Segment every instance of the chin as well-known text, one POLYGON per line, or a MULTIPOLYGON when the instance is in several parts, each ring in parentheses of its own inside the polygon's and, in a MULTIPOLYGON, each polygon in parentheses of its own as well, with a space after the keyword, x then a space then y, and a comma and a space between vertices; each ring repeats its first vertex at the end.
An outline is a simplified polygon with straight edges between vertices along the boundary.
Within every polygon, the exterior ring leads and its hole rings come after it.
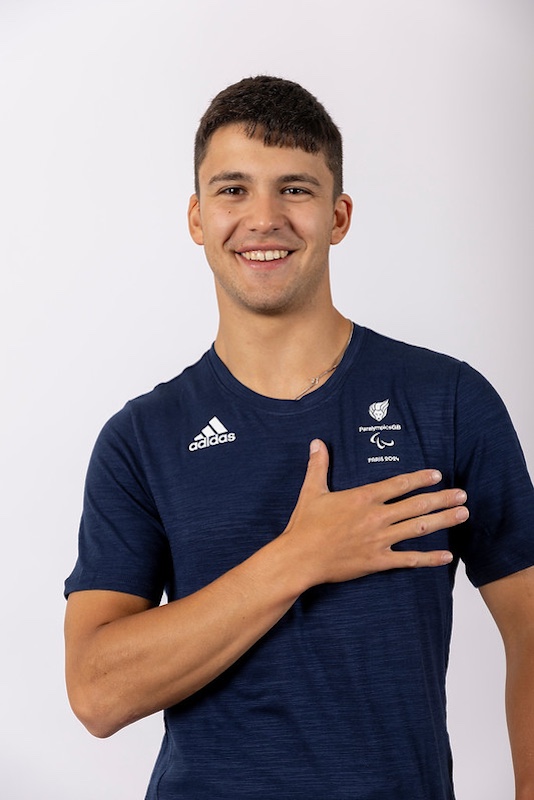
POLYGON ((247 297, 236 298, 242 307, 254 313, 270 316, 277 316, 294 312, 309 305, 310 301, 293 296, 261 297, 247 297))

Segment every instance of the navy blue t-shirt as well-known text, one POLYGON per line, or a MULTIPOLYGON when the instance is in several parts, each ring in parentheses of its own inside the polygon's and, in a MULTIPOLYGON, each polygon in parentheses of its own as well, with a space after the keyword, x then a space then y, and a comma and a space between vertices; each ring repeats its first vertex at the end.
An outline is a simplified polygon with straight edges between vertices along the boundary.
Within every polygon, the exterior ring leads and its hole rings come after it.
POLYGON ((319 585, 305 592, 277 625, 228 670, 190 698, 165 711, 166 736, 148 789, 147 800, 249 800, 253 797, 269 800, 453 800, 451 757, 446 726, 445 682, 451 627, 451 596, 458 557, 464 560, 470 580, 478 587, 534 564, 534 493, 516 435, 501 400, 483 377, 460 361, 395 341, 357 326, 340 366, 323 386, 298 401, 267 399, 238 383, 212 349, 178 377, 129 403, 102 429, 88 471, 77 565, 66 583, 66 593, 89 589, 112 590, 138 595, 159 603, 165 591, 170 601, 193 593, 240 562, 285 530, 305 475, 310 439, 323 438, 330 452, 329 486, 334 492, 421 468, 438 468, 443 474, 443 487, 459 486, 468 492, 469 522, 399 546, 411 549, 452 549, 456 558, 450 566, 428 569, 400 569, 338 584, 319 585))

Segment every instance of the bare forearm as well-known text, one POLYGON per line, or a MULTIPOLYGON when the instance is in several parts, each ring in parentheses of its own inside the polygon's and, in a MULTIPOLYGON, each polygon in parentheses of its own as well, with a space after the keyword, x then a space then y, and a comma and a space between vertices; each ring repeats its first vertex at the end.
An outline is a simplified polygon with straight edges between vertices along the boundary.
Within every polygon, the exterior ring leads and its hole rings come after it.
POLYGON ((508 723, 516 786, 516 800, 534 800, 534 643, 525 642, 515 646, 512 652, 508 652, 508 670, 506 692, 506 702, 508 723))
MULTIPOLYGON (((211 681, 231 665, 274 625, 292 605, 302 589, 285 551, 290 542, 280 537, 238 566, 195 594, 160 607, 124 616, 102 625, 77 649, 76 659, 67 664, 69 691, 73 707, 88 729, 97 736, 108 736, 131 722, 179 702, 211 681)), ((65 625, 68 633, 69 614, 65 625)))
POLYGON ((506 695, 506 706, 516 785, 516 800, 534 800, 534 595, 534 566, 513 574, 482 587, 481 592, 499 628, 505 645, 507 668, 506 695))

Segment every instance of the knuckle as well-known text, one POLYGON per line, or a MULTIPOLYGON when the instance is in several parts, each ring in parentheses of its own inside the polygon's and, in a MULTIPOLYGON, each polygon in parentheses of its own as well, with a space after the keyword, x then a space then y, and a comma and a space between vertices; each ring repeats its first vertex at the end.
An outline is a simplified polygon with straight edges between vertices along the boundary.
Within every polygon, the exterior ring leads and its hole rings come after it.
POLYGON ((410 475, 406 474, 402 474, 392 479, 396 490, 396 496, 400 496, 407 493, 412 488, 410 475))
POLYGON ((374 484, 368 484, 355 488, 351 496, 354 503, 358 504, 367 504, 371 503, 374 499, 376 491, 376 488, 374 484))
POLYGON ((421 516, 428 513, 434 509, 435 505, 435 499, 433 495, 427 494, 422 494, 414 498, 415 512, 415 516, 421 516))
POLYGON ((450 508, 454 503, 454 493, 450 490, 446 490, 436 494, 436 501, 438 505, 435 507, 444 508, 442 509, 450 508))

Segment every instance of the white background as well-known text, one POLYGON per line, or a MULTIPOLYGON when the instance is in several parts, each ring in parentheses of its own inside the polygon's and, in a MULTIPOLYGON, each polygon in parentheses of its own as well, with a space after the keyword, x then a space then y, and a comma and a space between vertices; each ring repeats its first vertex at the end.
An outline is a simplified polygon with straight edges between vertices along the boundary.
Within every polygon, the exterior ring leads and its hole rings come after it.
MULTIPOLYGON (((390 335, 464 358, 484 373, 504 396, 532 467, 534 460, 532 345, 534 165, 534 5, 528 0, 275 0, 262 4, 247 0, 130 0, 0 0, 0 256, 2 267, 2 395, 1 488, 2 538, 1 791, 6 800, 129 800, 142 799, 161 736, 160 717, 146 720, 103 742, 90 737, 70 713, 63 688, 62 582, 73 566, 84 475, 92 444, 103 422, 129 398, 176 374, 211 345, 217 325, 210 273, 201 251, 188 240, 184 215, 192 184, 192 140, 199 117, 216 91, 246 75, 267 72, 300 81, 321 99, 343 131, 346 153, 346 188, 356 200, 355 223, 349 238, 333 252, 334 293, 341 311, 355 320, 390 335)), ((456 598, 456 624, 449 683, 450 717, 458 800, 506 800, 514 795, 502 704, 503 656, 499 636, 477 592, 466 583, 462 568, 456 598)))

